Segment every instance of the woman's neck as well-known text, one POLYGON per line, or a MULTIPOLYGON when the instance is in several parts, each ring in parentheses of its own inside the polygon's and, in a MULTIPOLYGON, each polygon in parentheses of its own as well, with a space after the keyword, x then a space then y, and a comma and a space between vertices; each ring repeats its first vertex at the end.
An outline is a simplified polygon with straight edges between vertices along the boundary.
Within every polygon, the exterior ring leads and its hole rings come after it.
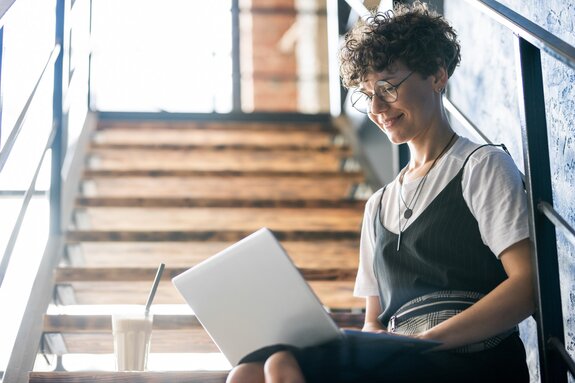
POLYGON ((448 123, 440 127, 430 129, 421 136, 408 142, 410 153, 410 160, 404 176, 413 179, 424 175, 430 168, 435 161, 446 152, 452 146, 455 141, 454 133, 448 123))

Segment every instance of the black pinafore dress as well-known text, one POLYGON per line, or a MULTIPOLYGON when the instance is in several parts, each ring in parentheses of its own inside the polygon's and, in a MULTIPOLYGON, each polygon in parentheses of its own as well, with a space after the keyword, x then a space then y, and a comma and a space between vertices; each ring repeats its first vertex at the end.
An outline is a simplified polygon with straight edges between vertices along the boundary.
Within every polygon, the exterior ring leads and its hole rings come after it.
POLYGON ((443 291, 457 291, 485 295, 506 279, 506 274, 501 263, 486 245, 482 241, 478 223, 470 211, 463 197, 462 182, 464 169, 470 157, 479 147, 470 154, 457 174, 410 226, 403 231, 401 237, 401 248, 397 248, 398 236, 384 227, 381 220, 381 205, 385 189, 382 192, 374 223, 374 231, 376 235, 376 246, 373 266, 378 285, 382 310, 379 320, 387 328, 390 324, 390 320, 402 305, 416 298, 443 291))
MULTIPOLYGON (((401 247, 397 250, 398 235, 385 228, 381 220, 381 199, 374 222, 376 241, 374 267, 379 289, 382 312, 378 320, 391 331, 408 326, 401 323, 401 313, 409 311, 417 313, 416 322, 422 318, 430 318, 434 325, 463 310, 496 287, 507 277, 501 263, 482 240, 477 221, 470 211, 463 197, 462 182, 465 165, 478 147, 468 156, 459 172, 406 230, 402 232, 401 247), (441 304, 445 299, 455 297, 464 304, 459 308, 451 303, 446 310, 441 304), (438 307, 438 311, 418 313, 418 308, 423 307, 438 307)), ((383 345, 379 347, 371 342, 368 347, 359 343, 342 342, 293 351, 308 382, 517 382, 529 382, 529 375, 524 348, 516 330, 512 329, 506 333, 477 344, 455 350, 419 353, 408 350, 391 352, 383 345)))

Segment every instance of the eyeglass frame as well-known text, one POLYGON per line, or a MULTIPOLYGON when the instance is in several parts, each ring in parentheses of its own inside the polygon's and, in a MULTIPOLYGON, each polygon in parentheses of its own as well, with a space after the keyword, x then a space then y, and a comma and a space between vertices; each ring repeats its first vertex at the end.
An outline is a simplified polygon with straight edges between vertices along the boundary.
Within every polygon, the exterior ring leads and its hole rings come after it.
POLYGON ((395 92, 394 98, 392 101, 388 101, 379 96, 377 93, 370 95, 359 89, 357 89, 352 93, 351 97, 351 105, 359 112, 365 114, 369 114, 371 111, 371 106, 373 102, 373 97, 377 96, 379 100, 388 104, 391 104, 396 102, 398 98, 398 90, 399 86, 407 80, 415 71, 411 71, 407 76, 402 79, 399 83, 395 85, 386 80, 381 79, 381 80, 376 81, 374 90, 381 87, 380 84, 383 82, 391 86, 385 88, 385 93, 393 97, 393 95, 390 90, 395 92), (367 111, 365 112, 359 109, 356 105, 360 99, 359 97, 357 101, 353 102, 354 95, 360 93, 368 99, 367 106, 367 111))

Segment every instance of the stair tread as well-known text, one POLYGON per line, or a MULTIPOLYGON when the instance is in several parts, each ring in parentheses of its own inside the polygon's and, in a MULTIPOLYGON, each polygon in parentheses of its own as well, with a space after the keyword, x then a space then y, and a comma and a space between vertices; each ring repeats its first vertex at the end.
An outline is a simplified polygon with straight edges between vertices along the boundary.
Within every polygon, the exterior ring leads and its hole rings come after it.
POLYGON ((138 382, 161 383, 225 383, 229 371, 168 371, 154 372, 150 371, 142 372, 115 372, 93 371, 86 371, 82 372, 30 372, 29 377, 29 383, 59 382, 62 383, 85 383, 97 381, 100 382, 119 383, 138 382))
POLYGON ((88 155, 88 168, 94 170, 172 170, 245 171, 297 171, 301 172, 314 171, 339 171, 341 167, 341 162, 344 157, 338 153, 326 152, 310 152, 302 153, 295 151, 278 150, 273 152, 257 151, 228 150, 224 152, 203 149, 184 151, 156 149, 157 150, 135 149, 92 149, 88 155))
MULTIPOLYGON (((101 281, 99 282, 72 282, 68 284, 74 288, 75 304, 98 305, 123 304, 143 304, 149 293, 150 281, 113 282, 101 281)), ((350 309, 363 308, 365 304, 365 299, 354 297, 353 292, 354 281, 312 281, 308 283, 324 306, 334 309, 350 309)), ((183 298, 170 281, 161 281, 154 302, 158 304, 185 304, 183 298)))
POLYGON ((317 131, 338 132, 332 125, 321 122, 275 122, 253 121, 215 121, 183 120, 179 121, 175 120, 115 120, 99 120, 97 130, 116 129, 131 129, 137 132, 146 129, 184 129, 201 131, 220 130, 230 130, 228 131, 241 130, 260 131, 264 130, 298 131, 317 131))
POLYGON ((119 144, 123 145, 143 145, 150 146, 173 145, 173 147, 194 145, 203 146, 234 146, 239 145, 268 147, 272 148, 280 146, 292 146, 296 148, 329 148, 338 149, 333 144, 333 135, 326 132, 298 130, 286 131, 275 129, 258 131, 256 135, 248 129, 225 129, 197 131, 197 129, 179 128, 140 128, 137 135, 133 129, 121 127, 97 131, 93 137, 93 145, 102 146, 119 144))
MULTIPOLYGON (((60 267, 54 271, 54 279, 56 283, 60 283, 78 281, 152 281, 158 268, 144 267, 105 267, 101 268, 91 267, 86 268, 82 267, 60 267)), ((307 281, 318 281, 322 280, 329 281, 351 281, 355 280, 357 269, 353 267, 346 267, 328 268, 323 267, 319 268, 299 268, 300 272, 307 281)), ((164 272, 163 279, 168 280, 186 271, 189 267, 173 267, 167 266, 164 272)))
POLYGON ((304 198, 339 199, 349 196, 351 186, 359 180, 341 175, 336 177, 319 179, 308 177, 276 177, 232 176, 224 178, 220 176, 193 177, 163 177, 160 181, 152 177, 112 177, 90 178, 84 180, 83 197, 170 197, 203 198, 270 199, 304 198))
MULTIPOLYGON (((150 347, 150 353, 200 353, 218 352, 220 351, 203 328, 193 328, 191 329, 159 330, 153 332, 150 347)), ((112 331, 107 332, 93 333, 57 333, 63 337, 66 347, 66 353, 97 354, 109 354, 114 352, 112 331)))
POLYGON ((263 227, 268 227, 272 230, 285 231, 296 229, 300 231, 359 231, 363 213, 363 208, 317 208, 313 209, 267 208, 182 208, 98 207, 86 207, 81 209, 82 223, 78 228, 86 230, 122 230, 131 231, 145 230, 170 231, 221 231, 232 230, 255 231, 263 227))
MULTIPOLYGON (((44 332, 51 333, 88 333, 111 332, 111 313, 97 315, 77 314, 73 315, 65 314, 55 314, 45 315, 44 320, 44 332)), ((203 328, 194 314, 164 315, 154 313, 153 329, 158 331, 184 329, 196 329, 203 328)), ((363 326, 364 317, 364 313, 354 313, 348 312, 342 313, 338 312, 329 314, 339 327, 352 328, 357 328, 363 326)))
MULTIPOLYGON (((70 246, 76 247, 82 258, 81 266, 90 267, 109 267, 113 266, 134 267, 148 267, 155 268, 161 262, 172 267, 190 267, 206 259, 233 244, 233 242, 217 242, 206 241, 202 242, 93 242, 71 243, 70 246)), ((282 241, 281 245, 296 265, 302 267, 332 268, 339 267, 358 267, 358 254, 359 240, 342 240, 337 242, 331 241, 282 241)))
POLYGON ((183 197, 80 197, 76 199, 75 207, 153 207, 216 208, 224 207, 233 208, 268 208, 272 207, 285 208, 363 208, 366 201, 347 199, 317 199, 295 198, 274 198, 270 199, 254 198, 211 198, 201 197, 197 198, 183 197))
MULTIPOLYGON (((68 230, 65 235, 68 242, 90 241, 91 242, 97 241, 108 242, 112 241, 127 242, 132 242, 136 241, 149 242, 200 241, 238 241, 254 232, 254 230, 68 230)), ((332 241, 349 240, 358 240, 360 236, 359 230, 337 230, 333 229, 323 230, 319 229, 315 230, 280 230, 274 229, 275 236, 280 240, 300 241, 302 240, 315 241, 334 240, 332 241)))
POLYGON ((338 177, 343 177, 357 179, 363 179, 363 174, 358 170, 347 170, 343 173, 340 169, 324 170, 326 169, 314 170, 290 169, 283 169, 279 170, 270 168, 262 169, 179 169, 170 168, 138 169, 133 168, 127 169, 110 168, 104 169, 98 169, 86 168, 83 173, 87 177, 138 177, 147 176, 159 182, 165 177, 206 177, 213 176, 217 177, 242 176, 258 177, 262 178, 279 177, 305 177, 318 179, 338 177))

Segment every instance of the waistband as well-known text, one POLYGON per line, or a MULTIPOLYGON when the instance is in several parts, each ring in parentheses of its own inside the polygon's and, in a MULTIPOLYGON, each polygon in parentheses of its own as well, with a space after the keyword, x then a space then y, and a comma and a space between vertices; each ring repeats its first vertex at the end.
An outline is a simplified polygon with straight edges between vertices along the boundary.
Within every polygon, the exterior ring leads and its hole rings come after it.
MULTIPOLYGON (((414 335, 423 332, 456 315, 468 308, 482 298, 484 294, 476 292, 466 291, 452 291, 446 290, 432 293, 421 296, 409 301, 398 309, 394 315, 390 318, 388 325, 388 331, 404 335, 414 335)), ((516 326, 504 332, 479 342, 463 346, 451 351, 461 353, 466 353, 482 351, 495 347, 511 334, 518 332, 517 326, 516 326)))

